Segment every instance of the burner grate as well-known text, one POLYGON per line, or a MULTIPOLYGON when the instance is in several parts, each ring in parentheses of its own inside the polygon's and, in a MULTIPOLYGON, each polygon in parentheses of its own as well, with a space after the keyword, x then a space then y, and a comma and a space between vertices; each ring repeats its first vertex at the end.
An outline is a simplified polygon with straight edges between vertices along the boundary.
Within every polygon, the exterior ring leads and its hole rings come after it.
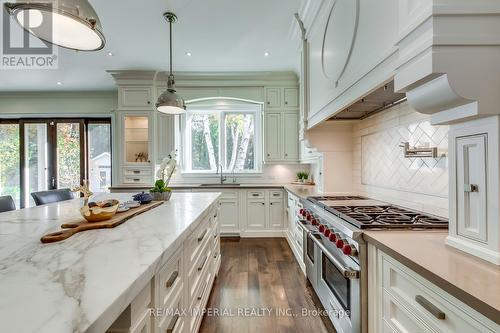
POLYGON ((419 212, 409 210, 404 208, 393 206, 333 206, 325 208, 330 212, 340 217, 354 225, 362 229, 379 228, 383 229, 400 228, 448 228, 448 220, 434 216, 426 215, 419 212))

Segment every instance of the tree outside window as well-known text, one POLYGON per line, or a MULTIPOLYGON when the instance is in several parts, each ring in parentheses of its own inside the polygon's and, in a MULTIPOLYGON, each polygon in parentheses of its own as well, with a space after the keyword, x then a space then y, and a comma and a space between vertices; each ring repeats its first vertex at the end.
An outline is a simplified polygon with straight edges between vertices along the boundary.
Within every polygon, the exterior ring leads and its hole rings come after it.
POLYGON ((206 110, 187 111, 185 134, 185 159, 184 172, 215 172, 221 163, 225 172, 246 173, 259 171, 260 167, 257 156, 256 122, 260 113, 256 111, 223 111, 210 109, 206 110))

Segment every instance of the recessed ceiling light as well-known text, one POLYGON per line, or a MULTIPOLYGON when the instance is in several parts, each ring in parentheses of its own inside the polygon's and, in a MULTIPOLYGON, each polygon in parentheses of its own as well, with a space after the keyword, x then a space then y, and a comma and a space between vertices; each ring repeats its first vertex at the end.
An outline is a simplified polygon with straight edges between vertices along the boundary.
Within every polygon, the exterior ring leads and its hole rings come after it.
POLYGON ((112 52, 108 52, 108 56, 111 56, 109 57, 114 56, 114 53, 112 52))
POLYGON ((61 86, 59 85, 62 85, 62 82, 58 81, 57 84, 57 85, 61 86))
POLYGON ((265 57, 266 55, 266 57, 270 55, 270 53, 266 51, 264 54, 265 57))
POLYGON ((192 55, 192 53, 190 52, 186 52, 186 56, 191 57, 192 55))

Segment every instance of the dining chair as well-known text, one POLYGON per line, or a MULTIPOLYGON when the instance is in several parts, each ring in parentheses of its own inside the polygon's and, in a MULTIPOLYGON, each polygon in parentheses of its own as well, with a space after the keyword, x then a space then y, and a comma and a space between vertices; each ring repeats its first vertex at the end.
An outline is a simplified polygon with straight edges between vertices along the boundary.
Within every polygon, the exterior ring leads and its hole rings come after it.
POLYGON ((36 205, 38 206, 47 204, 57 202, 65 201, 75 199, 70 189, 55 189, 57 190, 52 190, 36 192, 31 193, 32 198, 33 198, 36 205))
POLYGON ((0 196, 0 213, 10 211, 16 210, 15 202, 14 202, 13 198, 9 195, 5 196, 0 196))

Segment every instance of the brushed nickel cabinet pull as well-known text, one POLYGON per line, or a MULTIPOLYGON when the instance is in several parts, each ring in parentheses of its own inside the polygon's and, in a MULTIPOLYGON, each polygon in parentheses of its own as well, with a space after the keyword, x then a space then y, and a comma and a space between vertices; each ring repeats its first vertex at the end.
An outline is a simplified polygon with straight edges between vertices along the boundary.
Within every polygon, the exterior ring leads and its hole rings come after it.
POLYGON ((171 288, 177 279, 179 275, 179 273, 178 271, 174 271, 166 283, 166 288, 171 288))
POLYGON ((206 256, 205 257, 202 263, 198 268, 198 271, 201 271, 204 267, 207 261, 208 257, 208 255, 206 256))
POLYGON ((175 315, 169 324, 166 331, 168 333, 173 333, 173 331, 176 325, 179 318, 179 314, 175 315))
POLYGON ((134 170, 133 173, 136 174, 140 174, 140 171, 138 170, 134 170))
POLYGON ((205 230, 203 234, 200 236, 199 236, 197 240, 199 241, 197 242, 201 242, 204 238, 207 232, 207 230, 205 230))
POLYGON ((421 295, 416 295, 415 297, 415 301, 419 304, 425 309, 438 319, 443 321, 446 317, 445 313, 443 312, 433 304, 421 295))
POLYGON ((206 282, 205 285, 200 294, 197 298, 199 300, 201 300, 203 298, 203 294, 204 295, 208 285, 208 282, 206 282))

